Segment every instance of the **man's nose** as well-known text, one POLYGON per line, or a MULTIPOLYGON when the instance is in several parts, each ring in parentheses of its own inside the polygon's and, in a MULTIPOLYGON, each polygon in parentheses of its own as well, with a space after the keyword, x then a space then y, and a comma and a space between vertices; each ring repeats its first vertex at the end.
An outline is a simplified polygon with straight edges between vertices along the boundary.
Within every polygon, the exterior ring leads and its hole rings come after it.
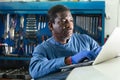
POLYGON ((70 23, 70 20, 66 19, 65 23, 70 23))
POLYGON ((68 21, 66 21, 64 26, 63 29, 67 29, 70 28, 70 22, 68 21))
POLYGON ((66 23, 66 27, 69 27, 71 23, 70 24, 70 20, 66 20, 65 25, 66 23))

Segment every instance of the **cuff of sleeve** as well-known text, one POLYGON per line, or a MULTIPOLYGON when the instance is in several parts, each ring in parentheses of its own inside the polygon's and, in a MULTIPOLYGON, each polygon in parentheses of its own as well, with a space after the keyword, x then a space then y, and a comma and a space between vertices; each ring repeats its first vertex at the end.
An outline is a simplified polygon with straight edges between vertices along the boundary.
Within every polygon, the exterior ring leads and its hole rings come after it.
POLYGON ((58 64, 56 67, 59 69, 61 67, 66 66, 64 59, 65 61, 65 57, 61 57, 63 58, 60 58, 56 60, 58 64))

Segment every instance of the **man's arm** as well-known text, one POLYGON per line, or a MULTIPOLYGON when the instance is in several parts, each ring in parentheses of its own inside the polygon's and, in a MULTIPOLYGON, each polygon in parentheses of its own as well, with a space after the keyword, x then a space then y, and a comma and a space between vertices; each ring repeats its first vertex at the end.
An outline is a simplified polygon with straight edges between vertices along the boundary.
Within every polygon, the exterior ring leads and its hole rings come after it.
MULTIPOLYGON (((43 49, 39 49, 37 53, 36 49, 33 53, 33 57, 31 59, 29 69, 30 74, 32 77, 33 78, 38 78, 53 72, 59 71, 60 69, 58 68, 65 66, 66 65, 65 62, 65 57, 56 58, 49 60, 47 59, 46 55, 44 55, 41 53, 40 52, 39 50, 45 50, 43 49)), ((45 52, 46 51, 41 51, 41 52, 45 52)))

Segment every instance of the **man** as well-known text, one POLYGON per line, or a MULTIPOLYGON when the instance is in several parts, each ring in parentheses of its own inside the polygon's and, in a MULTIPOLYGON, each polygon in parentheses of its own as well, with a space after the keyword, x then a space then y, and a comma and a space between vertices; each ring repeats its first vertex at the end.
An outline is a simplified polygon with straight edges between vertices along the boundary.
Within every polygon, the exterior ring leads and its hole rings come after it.
POLYGON ((33 56, 31 59, 30 66, 29 70, 32 77, 33 78, 39 78, 51 73, 59 72, 61 67, 72 64, 76 64, 85 60, 86 59, 90 60, 94 60, 98 54, 101 48, 100 47, 97 42, 90 37, 84 34, 73 34, 74 25, 73 20, 73 18, 69 9, 66 7, 62 5, 55 5, 57 6, 53 6, 48 12, 49 22, 49 29, 50 29, 52 33, 52 37, 40 44, 34 49, 33 56))

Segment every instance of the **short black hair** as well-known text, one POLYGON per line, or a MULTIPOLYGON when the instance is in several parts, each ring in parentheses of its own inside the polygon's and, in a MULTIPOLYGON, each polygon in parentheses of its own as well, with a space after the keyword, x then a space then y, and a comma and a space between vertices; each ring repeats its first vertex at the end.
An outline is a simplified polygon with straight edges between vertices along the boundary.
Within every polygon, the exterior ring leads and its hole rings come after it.
POLYGON ((48 20, 53 23, 54 23, 54 19, 58 16, 55 14, 66 11, 70 11, 70 9, 69 9, 63 5, 56 5, 54 6, 48 10, 48 20))

